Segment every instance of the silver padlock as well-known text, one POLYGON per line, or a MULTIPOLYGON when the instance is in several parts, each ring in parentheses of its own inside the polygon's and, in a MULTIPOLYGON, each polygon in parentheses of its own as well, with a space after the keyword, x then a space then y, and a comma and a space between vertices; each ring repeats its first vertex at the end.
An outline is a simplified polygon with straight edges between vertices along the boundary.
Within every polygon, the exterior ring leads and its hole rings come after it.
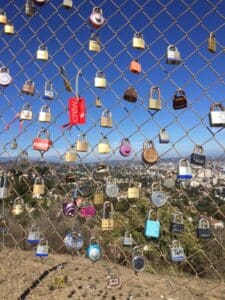
POLYGON ((11 84, 12 80, 12 78, 10 74, 9 73, 9 69, 6 67, 4 66, 0 68, 0 84, 1 86, 6 87, 10 84, 11 84))
POLYGON ((164 143, 162 144, 169 143, 170 141, 170 140, 168 132, 164 129, 160 129, 159 138, 159 143, 164 143))
POLYGON ((35 6, 33 4, 33 0, 26 0, 25 10, 25 14, 31 17, 32 16, 35 14, 35 6))
POLYGON ((39 114, 39 121, 42 122, 51 122, 51 114, 50 107, 46 105, 42 106, 40 111, 39 114))
POLYGON ((157 207, 159 207, 163 206, 166 202, 166 196, 164 192, 162 192, 161 188, 161 184, 158 182, 153 182, 151 188, 152 189, 151 198, 152 203, 157 207))
POLYGON ((28 236, 26 240, 27 242, 32 244, 39 243, 40 239, 40 235, 39 226, 37 225, 32 225, 30 230, 28 234, 28 236))
POLYGON ((0 177, 0 199, 4 199, 7 198, 8 191, 7 182, 7 178, 6 173, 3 173, 0 177))
POLYGON ((185 260, 186 256, 185 257, 183 246, 182 248, 180 242, 176 241, 178 240, 174 240, 172 241, 171 254, 171 260, 174 262, 180 262, 185 260))
POLYGON ((52 82, 48 80, 48 81, 45 82, 44 98, 44 99, 49 100, 53 100, 54 98, 53 87, 52 82))
POLYGON ((166 63, 169 64, 180 64, 181 60, 180 53, 177 48, 173 45, 169 45, 167 49, 167 53, 166 57, 167 55, 166 63))
POLYGON ((132 234, 128 232, 125 232, 123 239, 123 246, 133 246, 134 241, 132 237, 132 234))
POLYGON ((20 114, 20 120, 32 120, 32 114, 31 105, 29 104, 25 104, 25 106, 24 104, 20 114))
POLYGON ((96 74, 94 83, 95 87, 100 88, 106 88, 107 84, 104 72, 100 71, 99 70, 96 74))
POLYGON ((136 272, 140 272, 144 270, 145 269, 146 261, 145 257, 143 255, 143 250, 141 250, 139 246, 137 246, 133 248, 132 261, 132 267, 135 271, 136 272))
POLYGON ((35 255, 39 257, 48 257, 49 248, 47 239, 45 238, 41 238, 38 245, 37 246, 35 255))
POLYGON ((179 160, 178 170, 177 179, 181 181, 190 180, 192 177, 192 171, 189 161, 186 159, 184 158, 179 160))
POLYGON ((108 178, 107 176, 106 185, 105 192, 108 197, 113 198, 117 197, 119 192, 119 190, 117 184, 116 179, 111 177, 110 175, 108 178))
POLYGON ((40 45, 36 53, 36 58, 39 60, 48 60, 48 49, 46 45, 40 45))
POLYGON ((71 0, 63 0, 63 6, 68 9, 72 8, 73 6, 73 1, 71 0))
POLYGON ((225 108, 222 103, 213 103, 210 107, 210 111, 209 115, 210 125, 214 127, 225 127, 225 108), (215 108, 216 108, 220 109, 216 111, 215 108))

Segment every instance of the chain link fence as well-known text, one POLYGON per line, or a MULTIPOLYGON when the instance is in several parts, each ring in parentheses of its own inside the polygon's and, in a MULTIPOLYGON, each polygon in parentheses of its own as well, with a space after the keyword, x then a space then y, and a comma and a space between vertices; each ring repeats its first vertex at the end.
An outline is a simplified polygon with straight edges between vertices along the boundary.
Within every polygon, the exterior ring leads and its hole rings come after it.
MULTIPOLYGON (((118 299, 179 299, 222 299, 224 280, 225 163, 224 156, 224 102, 223 95, 225 91, 223 63, 224 55, 224 17, 225 5, 223 1, 113 1, 39 1, 13 1, 1 2, 0 21, 1 25, 0 54, 1 115, 0 119, 1 185, 0 190, 1 216, 0 231, 2 260, 0 288, 3 299, 39 299, 32 291, 53 271, 59 270, 57 263, 65 258, 65 272, 75 271, 67 261, 76 259, 76 266, 85 268, 84 275, 88 279, 99 266, 101 279, 105 264, 133 270, 145 287, 139 285, 139 293, 133 294, 127 290, 127 296, 120 291, 118 299), (160 287, 151 296, 148 279, 160 287), (15 282, 14 276, 21 276, 21 267, 26 271, 25 278, 15 282), (13 266, 8 263, 15 255, 18 263, 13 266)), ((95 294, 90 284, 88 292, 79 297, 72 292, 66 296, 62 289, 55 299, 73 298, 78 299, 111 299, 109 295, 95 294)), ((126 275, 122 269, 122 287, 133 281, 134 275, 126 275)), ((108 278, 108 286, 118 285, 116 274, 111 272, 108 278)), ((53 290, 42 288, 42 295, 53 297, 53 290)))

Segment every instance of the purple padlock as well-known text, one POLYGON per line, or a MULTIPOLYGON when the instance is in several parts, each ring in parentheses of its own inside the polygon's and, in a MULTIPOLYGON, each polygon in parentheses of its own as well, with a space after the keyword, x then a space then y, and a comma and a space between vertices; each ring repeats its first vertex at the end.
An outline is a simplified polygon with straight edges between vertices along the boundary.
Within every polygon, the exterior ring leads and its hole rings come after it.
POLYGON ((63 205, 63 213, 65 216, 74 217, 76 213, 77 209, 77 208, 74 203, 75 202, 64 202, 63 205))
POLYGON ((119 151, 122 156, 127 157, 131 154, 132 150, 130 144, 130 142, 128 138, 124 139, 121 142, 120 148, 119 151))
POLYGON ((86 205, 82 207, 81 206, 80 212, 80 216, 85 218, 94 217, 96 213, 95 207, 93 205, 89 204, 86 205))

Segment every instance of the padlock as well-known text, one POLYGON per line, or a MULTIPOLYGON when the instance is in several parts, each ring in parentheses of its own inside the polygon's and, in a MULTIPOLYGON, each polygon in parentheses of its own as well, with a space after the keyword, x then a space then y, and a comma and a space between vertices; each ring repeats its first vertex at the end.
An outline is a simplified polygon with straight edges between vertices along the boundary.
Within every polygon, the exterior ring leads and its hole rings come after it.
POLYGON ((84 218, 88 218, 93 217, 96 215, 96 210, 94 206, 91 201, 86 199, 87 200, 82 201, 82 203, 80 209, 80 216, 84 218))
POLYGON ((202 146, 200 145, 196 145, 194 148, 193 153, 191 155, 191 164, 204 167, 206 162, 206 158, 204 154, 204 150, 202 146))
POLYGON ((36 59, 41 60, 46 60, 44 61, 48 60, 48 50, 47 46, 42 44, 42 45, 39 46, 37 51, 36 54, 36 59))
POLYGON ((214 32, 210 32, 210 34, 208 40, 208 51, 212 52, 213 53, 217 52, 216 51, 216 41, 215 34, 214 32))
POLYGON ((32 120, 32 113, 31 106, 30 104, 27 104, 23 105, 20 115, 20 120, 32 120))
POLYGON ((167 47, 166 62, 168 64, 180 64, 181 60, 180 52, 178 51, 177 47, 174 46, 174 45, 170 45, 167 47))
POLYGON ((16 140, 17 139, 13 139, 10 144, 10 149, 15 150, 16 148, 17 150, 18 144, 16 140))
POLYGON ((28 236, 26 240, 28 243, 35 244, 39 243, 40 239, 40 233, 39 226, 37 225, 32 225, 30 230, 28 234, 28 236))
POLYGON ((213 103, 210 107, 209 119, 210 121, 210 126, 215 127, 225 127, 225 108, 222 103, 213 103), (220 109, 217 111, 215 111, 215 107, 216 108, 220 109))
POLYGON ((123 98, 125 100, 129 102, 135 103, 137 100, 137 93, 134 87, 131 86, 127 88, 124 93, 123 98))
POLYGON ((33 0, 26 0, 25 10, 25 14, 31 17, 32 16, 35 14, 35 6, 33 4, 33 0))
POLYGON ((74 217, 77 211, 77 207, 74 202, 75 201, 71 201, 67 202, 68 201, 64 202, 63 202, 62 206, 63 210, 63 214, 66 216, 70 217, 74 217))
POLYGON ((0 68, 0 86, 6 87, 10 84, 12 83, 12 78, 10 74, 9 73, 9 69, 6 67, 4 66, 0 68))
POLYGON ((7 34, 14 34, 14 27, 13 23, 9 22, 7 22, 4 26, 4 33, 7 34))
POLYGON ((102 127, 106 127, 111 128, 112 126, 112 113, 108 110, 104 110, 102 113, 100 121, 100 126, 102 127))
POLYGON ((31 80, 27 80, 24 84, 21 90, 21 93, 27 94, 28 95, 33 96, 35 92, 35 83, 31 80))
POLYGON ((183 213, 181 212, 177 212, 173 214, 173 217, 170 223, 170 232, 175 233, 179 233, 179 234, 184 232, 184 228, 183 213))
POLYGON ((33 197, 40 196, 40 195, 44 195, 45 193, 45 188, 44 179, 40 177, 36 177, 34 182, 33 189, 33 197))
POLYGON ((144 162, 149 164, 153 164, 157 162, 159 158, 158 153, 154 147, 153 141, 149 140, 146 140, 143 145, 143 147, 142 158, 144 162))
POLYGON ((35 255, 38 257, 48 257, 49 249, 48 242, 46 238, 41 238, 37 246, 35 255))
POLYGON ((71 9, 73 6, 73 0, 63 0, 63 7, 68 8, 66 9, 71 9))
POLYGON ((162 183, 163 187, 170 189, 174 188, 176 184, 175 179, 171 176, 173 175, 170 175, 164 179, 162 183))
POLYGON ((49 149, 52 145, 52 141, 50 139, 50 134, 48 130, 46 129, 41 129, 38 133, 37 137, 33 140, 33 150, 35 150, 44 151, 44 152, 49 150, 49 149), (42 133, 43 134, 45 135, 45 138, 41 138, 42 133))
POLYGON ((81 98, 78 96, 70 98, 69 99, 68 104, 69 118, 69 122, 66 126, 70 125, 69 126, 80 124, 85 124, 86 122, 86 103, 84 98, 81 98))
POLYGON ((166 196, 164 192, 162 190, 160 182, 153 182, 151 188, 151 201, 156 207, 160 207, 164 205, 166 202, 166 196))
POLYGON ((134 242, 133 237, 132 239, 132 234, 126 231, 124 234, 123 239, 122 237, 122 242, 123 246, 133 246, 134 242))
POLYGON ((163 144, 171 142, 170 141, 169 135, 166 130, 166 129, 160 129, 159 136, 159 143, 163 144))
POLYGON ((188 160, 183 158, 179 160, 178 170, 177 179, 181 181, 184 180, 188 180, 192 179, 193 175, 192 177, 192 170, 190 164, 188 160))
POLYGON ((120 288, 121 286, 121 282, 120 280, 118 271, 116 266, 111 266, 109 269, 107 277, 107 288, 120 288))
POLYGON ((100 41, 99 39, 99 35, 96 33, 92 33, 89 41, 89 50, 95 52, 99 52, 101 49, 100 41))
POLYGON ((4 199, 7 198, 8 194, 8 187, 7 176, 5 172, 1 174, 0 177, 0 199, 4 199))
POLYGON ((117 183, 116 178, 112 178, 111 176, 108 176, 106 180, 106 184, 105 191, 106 195, 110 198, 114 198, 118 196, 119 191, 117 183))
POLYGON ((87 152, 88 150, 88 144, 87 135, 85 134, 82 134, 78 135, 78 137, 76 143, 76 151, 79 152, 87 152))
POLYGON ((33 0, 35 4, 41 6, 45 4, 46 2, 46 0, 33 0))
POLYGON ((186 257, 184 253, 184 250, 180 243, 180 242, 176 241, 178 240, 174 240, 173 239, 172 244, 170 251, 171 255, 171 260, 174 262, 180 262, 184 261, 186 257))
POLYGON ((179 88, 174 95, 173 100, 173 107, 176 111, 178 109, 182 109, 186 107, 187 107, 187 101, 184 90, 183 90, 179 88))
POLYGON ((103 231, 105 231, 114 230, 114 226, 113 211, 113 204, 109 201, 105 201, 103 205, 103 213, 101 223, 101 227, 103 231), (108 209, 108 215, 106 210, 106 209, 108 209))
POLYGON ((12 206, 12 210, 11 211, 13 215, 17 216, 24 212, 24 201, 21 197, 17 197, 14 201, 12 206))
POLYGON ((103 10, 98 7, 94 7, 92 10, 92 12, 89 18, 90 23, 96 28, 100 28, 105 22, 105 20, 103 16, 103 10))
POLYGON ((199 221, 198 227, 196 231, 197 233, 197 237, 201 239, 210 239, 212 236, 211 230, 209 225, 209 221, 205 218, 201 218, 199 221))
POLYGON ((144 270, 146 265, 146 260, 143 254, 143 250, 141 250, 139 246, 135 246, 133 249, 132 258, 132 268, 133 268, 135 272, 140 272, 144 270))
POLYGON ((71 232, 67 233, 64 239, 64 243, 67 250, 68 251, 70 252, 79 251, 83 248, 84 244, 84 239, 83 235, 79 232, 77 232, 73 227, 71 232))
POLYGON ((156 220, 152 220, 150 219, 153 212, 152 208, 151 210, 150 208, 148 215, 148 217, 145 223, 145 228, 144 233, 147 238, 153 238, 158 239, 160 234, 160 222, 158 220, 157 211, 156 214, 156 220))
POLYGON ((95 178, 95 179, 99 180, 97 179, 102 179, 106 176, 109 176, 109 168, 105 163, 101 162, 99 163, 98 163, 95 169, 93 174, 95 178))
POLYGON ((107 84, 104 72, 100 71, 99 70, 96 74, 94 83, 95 87, 100 88, 106 88, 107 84))
POLYGON ((3 25, 7 23, 7 17, 6 12, 1 9, 0 10, 0 24, 4 24, 3 25))
POLYGON ((95 102, 95 106, 98 107, 102 107, 102 103, 100 98, 98 97, 96 97, 95 102))
POLYGON ((47 80, 48 81, 45 81, 44 97, 44 99, 48 100, 52 100, 54 99, 53 86, 51 81, 47 80))
POLYGON ((98 244, 95 237, 91 237, 89 245, 86 249, 86 255, 90 260, 94 262, 100 259, 101 255, 101 248, 99 244, 99 242, 98 244))
POLYGON ((101 154, 109 154, 110 152, 110 147, 108 139, 105 135, 104 137, 101 138, 98 145, 98 153, 101 154))
POLYGON ((139 199, 139 188, 138 183, 132 182, 129 183, 128 192, 128 199, 139 199))
POLYGON ((124 157, 127 157, 131 155, 132 151, 132 150, 129 139, 128 138, 124 138, 121 142, 121 144, 119 150, 120 154, 124 157))
POLYGON ((53 288, 60 289, 58 288, 63 288, 68 282, 68 277, 64 270, 64 269, 63 265, 59 265, 56 270, 56 272, 53 279, 53 288))
POLYGON ((133 47, 133 48, 141 50, 145 49, 145 42, 142 34, 140 33, 135 33, 133 37, 132 43, 133 47))
POLYGON ((132 73, 139 74, 141 73, 141 65, 138 60, 139 59, 133 59, 130 64, 130 67, 129 68, 132 73))
POLYGON ((39 111, 39 116, 38 120, 41 122, 51 122, 51 114, 50 107, 46 105, 44 105, 43 107, 42 105, 40 112, 39 111))
POLYGON ((93 201, 94 205, 102 205, 104 201, 104 194, 102 188, 103 187, 97 187, 95 192, 94 195, 93 201))
POLYGON ((71 146, 70 149, 67 150, 65 154, 65 161, 68 162, 75 162, 77 159, 76 150, 75 152, 74 146, 71 146))
POLYGON ((156 86, 152 86, 154 87, 151 87, 150 91, 149 104, 149 109, 156 110, 161 110, 162 108, 161 101, 161 97, 160 88, 156 86))

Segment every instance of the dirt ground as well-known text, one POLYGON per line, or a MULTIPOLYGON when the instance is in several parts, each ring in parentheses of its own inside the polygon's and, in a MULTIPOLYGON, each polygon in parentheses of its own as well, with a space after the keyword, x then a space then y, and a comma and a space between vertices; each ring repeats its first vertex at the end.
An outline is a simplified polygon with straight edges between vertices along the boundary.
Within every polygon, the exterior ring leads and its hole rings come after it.
POLYGON ((184 300, 201 299, 207 300, 218 299, 225 299, 225 285, 221 282, 209 280, 204 280, 193 277, 174 277, 159 276, 143 272, 139 273, 138 276, 130 269, 123 267, 118 267, 118 271, 121 282, 121 287, 112 289, 107 288, 107 279, 108 269, 110 265, 103 259, 93 264, 89 259, 79 256, 61 255, 49 254, 49 257, 42 260, 34 256, 34 253, 29 251, 24 252, 20 250, 15 249, 5 250, 0 250, 0 300, 28 299, 38 299, 49 300, 72 299, 77 300, 82 299, 86 300, 93 299, 119 300, 150 299, 155 300, 159 299, 176 300, 180 299, 184 300), (54 287, 54 278, 61 273, 56 267, 60 264, 64 265, 61 275, 67 275, 68 280, 63 287, 59 288, 54 287))

